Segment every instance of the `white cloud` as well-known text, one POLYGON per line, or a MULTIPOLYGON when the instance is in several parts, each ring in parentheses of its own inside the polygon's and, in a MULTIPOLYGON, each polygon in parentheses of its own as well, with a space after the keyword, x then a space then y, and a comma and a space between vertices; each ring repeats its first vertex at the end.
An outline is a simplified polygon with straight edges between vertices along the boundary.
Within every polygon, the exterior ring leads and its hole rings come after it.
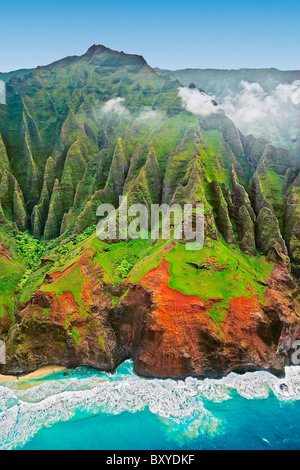
POLYGON ((203 116, 207 116, 214 113, 218 112, 220 108, 214 105, 212 101, 216 98, 207 94, 197 89, 198 88, 178 87, 178 93, 181 98, 186 109, 196 115, 203 116))
POLYGON ((245 134, 253 133, 256 137, 264 137, 270 140, 277 145, 285 145, 292 142, 292 140, 299 139, 300 133, 300 121, 299 116, 300 110, 299 106, 300 102, 300 79, 290 84, 279 84, 271 93, 266 93, 258 83, 241 82, 242 91, 236 95, 227 96, 220 105, 228 116, 232 119, 240 130, 245 134))
POLYGON ((300 80, 297 80, 293 82, 292 87, 292 94, 291 99, 293 103, 293 104, 298 105, 300 104, 300 80))
POLYGON ((141 121, 152 120, 152 119, 156 119, 158 118, 160 113, 158 111, 152 110, 147 110, 142 112, 141 113, 137 119, 141 121))
POLYGON ((125 99, 120 97, 116 97, 107 101, 102 107, 102 111, 106 113, 115 113, 120 115, 123 114, 129 114, 129 112, 126 108, 124 104, 125 103, 125 99))
POLYGON ((113 113, 125 117, 133 123, 135 122, 140 123, 148 121, 162 118, 162 112, 158 110, 154 110, 145 107, 140 109, 137 113, 133 113, 128 110, 125 105, 125 99, 120 97, 116 97, 105 102, 101 109, 102 116, 103 118, 103 113, 106 114, 113 113))

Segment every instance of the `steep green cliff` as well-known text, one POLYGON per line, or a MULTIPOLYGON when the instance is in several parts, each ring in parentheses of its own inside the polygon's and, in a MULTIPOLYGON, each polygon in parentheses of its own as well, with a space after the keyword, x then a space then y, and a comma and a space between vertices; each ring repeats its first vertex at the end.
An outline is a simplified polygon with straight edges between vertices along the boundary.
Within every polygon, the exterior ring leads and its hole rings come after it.
MULTIPOLYGON (((184 351, 184 342, 178 346, 181 357, 172 364, 172 354, 163 349, 157 335, 168 336, 172 328, 162 313, 178 307, 178 318, 186 312, 183 324, 202 331, 192 340, 206 345, 205 335, 215 344, 231 347, 243 333, 243 316, 255 323, 250 326, 264 346, 257 342, 257 359, 246 356, 236 350, 229 354, 223 372, 239 366, 238 356, 252 367, 281 369, 282 361, 277 358, 276 307, 280 329, 297 326, 299 294, 296 278, 300 271, 299 168, 291 159, 287 150, 276 148, 266 140, 243 135, 221 109, 208 114, 193 114, 187 110, 178 93, 179 83, 157 74, 142 57, 116 52, 101 46, 92 46, 83 56, 67 58, 45 67, 39 67, 21 78, 12 77, 7 84, 7 105, 0 105, 0 230, 1 292, 0 335, 7 337, 9 359, 6 371, 22 371, 55 361, 70 365, 87 364, 110 369, 126 357, 135 356, 139 371, 152 376, 150 361, 137 351, 142 343, 148 352, 148 332, 162 354, 169 354, 171 376, 201 375, 206 367, 192 365, 192 353, 184 351), (128 195, 128 203, 162 204, 204 203, 205 244, 201 251, 185 251, 185 241, 147 240, 100 242, 95 233, 97 206, 102 203, 110 203, 117 207, 121 195, 128 195), (210 324, 205 334, 191 317, 194 303, 210 324), (272 290, 285 293, 276 306, 271 302, 272 290), (94 358, 89 357, 99 335, 104 340, 105 348, 98 341, 94 358), (160 326, 154 327, 148 319, 156 304, 154 317, 160 326), (53 347, 41 346, 48 332, 53 347), (147 333, 131 329, 138 320, 147 333), (156 285, 151 273, 156 270, 162 285, 156 285), (267 325, 267 339, 262 335, 260 321, 267 325), (230 354, 236 357, 230 366, 230 354), (237 315, 229 323, 230 315, 237 315), (141 317, 135 317, 137 308, 141 317)), ((155 364, 152 369, 154 376, 168 376, 167 366, 155 364)))

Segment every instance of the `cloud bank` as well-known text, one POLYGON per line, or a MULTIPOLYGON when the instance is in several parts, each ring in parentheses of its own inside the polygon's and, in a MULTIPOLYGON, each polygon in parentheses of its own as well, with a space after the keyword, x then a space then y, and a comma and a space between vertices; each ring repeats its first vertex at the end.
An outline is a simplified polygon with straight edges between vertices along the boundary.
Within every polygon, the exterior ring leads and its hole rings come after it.
POLYGON ((203 92, 196 88, 182 87, 178 87, 178 94, 181 98, 184 105, 187 110, 196 115, 202 116, 204 117, 214 113, 218 112, 220 108, 216 104, 214 100, 216 98, 213 96, 211 96, 203 92))
POLYGON ((228 95, 217 105, 215 101, 215 96, 209 95, 197 88, 183 87, 178 87, 178 93, 182 100, 184 106, 187 110, 196 115, 205 117, 223 110, 226 114, 245 135, 253 134, 257 137, 263 137, 269 140, 274 144, 280 147, 284 147, 290 149, 294 155, 299 151, 300 141, 300 80, 296 80, 291 84, 280 84, 274 88, 271 92, 267 92, 256 82, 240 81, 241 91, 228 95))
POLYGON ((125 103, 125 99, 121 97, 116 97, 105 102, 101 109, 102 115, 109 114, 114 114, 120 117, 124 117, 131 122, 141 123, 148 121, 162 118, 162 114, 160 110, 155 110, 146 107, 142 108, 137 112, 132 112, 128 109, 126 107, 125 103))
POLYGON ((114 98, 109 100, 103 105, 102 110, 105 113, 115 113, 120 115, 129 114, 129 112, 126 108, 124 104, 125 103, 125 99, 120 97, 119 97, 114 98))
POLYGON ((159 111, 151 110, 146 110, 141 112, 137 119, 140 121, 145 121, 153 119, 157 119, 161 114, 159 111))
POLYGON ((224 110, 228 117, 232 119, 240 130, 245 134, 253 134, 258 137, 264 137, 272 141, 274 144, 281 145, 291 144, 300 139, 300 80, 296 80, 291 84, 279 84, 271 93, 266 93, 258 83, 250 83, 246 81, 241 82, 242 91, 235 95, 226 96, 220 105, 224 110))

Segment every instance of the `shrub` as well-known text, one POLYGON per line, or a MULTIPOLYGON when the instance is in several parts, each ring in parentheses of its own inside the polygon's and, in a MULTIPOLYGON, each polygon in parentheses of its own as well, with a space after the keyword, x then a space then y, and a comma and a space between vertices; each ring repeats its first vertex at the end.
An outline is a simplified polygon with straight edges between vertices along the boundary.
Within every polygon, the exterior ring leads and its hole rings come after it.
POLYGON ((115 276, 121 278, 121 279, 125 279, 129 272, 132 268, 133 266, 127 260, 123 260, 120 265, 119 264, 115 270, 115 276))

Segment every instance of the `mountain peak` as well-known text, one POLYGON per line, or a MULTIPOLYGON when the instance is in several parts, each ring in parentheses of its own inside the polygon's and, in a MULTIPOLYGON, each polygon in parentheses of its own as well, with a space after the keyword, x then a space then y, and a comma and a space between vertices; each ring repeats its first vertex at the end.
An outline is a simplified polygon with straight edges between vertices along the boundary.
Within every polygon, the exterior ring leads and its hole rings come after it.
POLYGON ((101 52, 108 51, 112 51, 112 50, 101 44, 94 44, 87 50, 86 55, 90 55, 101 52))
POLYGON ((104 53, 120 58, 121 60, 134 61, 135 63, 139 63, 141 65, 148 65, 146 61, 143 56, 134 54, 129 54, 122 51, 117 51, 109 48, 101 44, 95 45, 97 44, 93 44, 87 51, 84 55, 85 56, 92 56, 104 53))

